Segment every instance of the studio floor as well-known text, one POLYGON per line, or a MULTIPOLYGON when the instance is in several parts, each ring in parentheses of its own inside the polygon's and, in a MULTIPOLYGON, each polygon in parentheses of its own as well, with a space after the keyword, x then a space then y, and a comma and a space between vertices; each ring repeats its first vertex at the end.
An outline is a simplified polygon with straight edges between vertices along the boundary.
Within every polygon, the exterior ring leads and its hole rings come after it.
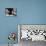
POLYGON ((26 40, 21 40, 20 45, 21 46, 46 46, 46 41, 34 41, 32 42, 31 40, 25 41, 26 40))
MULTIPOLYGON (((21 40, 19 44, 9 45, 12 46, 46 46, 46 41, 34 41, 32 42, 31 40, 25 41, 26 40, 21 40)), ((0 44, 0 46, 8 46, 8 44, 0 44)))

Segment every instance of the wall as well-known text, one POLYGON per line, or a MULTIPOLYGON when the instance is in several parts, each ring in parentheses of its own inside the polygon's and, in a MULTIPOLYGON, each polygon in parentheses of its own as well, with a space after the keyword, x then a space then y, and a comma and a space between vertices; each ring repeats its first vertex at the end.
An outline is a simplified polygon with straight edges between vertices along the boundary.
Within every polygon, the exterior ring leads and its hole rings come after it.
MULTIPOLYGON (((0 0, 0 44, 5 44, 6 43, 7 45, 8 41, 7 37, 9 33, 10 32, 16 32, 17 34, 17 24, 46 24, 46 0, 0 0), (6 17, 5 14, 5 8, 7 8, 10 7, 17 8, 17 16, 13 17, 6 17)), ((17 40, 16 41, 17 43, 17 40)))

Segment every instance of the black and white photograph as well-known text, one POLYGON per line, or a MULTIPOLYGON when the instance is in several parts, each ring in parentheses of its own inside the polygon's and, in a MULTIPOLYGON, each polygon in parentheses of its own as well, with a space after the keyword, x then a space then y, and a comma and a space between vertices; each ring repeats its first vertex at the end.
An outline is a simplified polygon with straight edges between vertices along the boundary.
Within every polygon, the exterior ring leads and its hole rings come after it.
POLYGON ((5 15, 8 16, 16 16, 16 8, 5 8, 5 15))
POLYGON ((18 25, 18 32, 19 36, 18 34, 20 45, 21 46, 27 46, 28 43, 28 46, 31 46, 32 42, 33 44, 36 43, 37 45, 38 41, 40 43, 41 42, 45 42, 46 40, 46 25, 37 25, 25 24, 22 24, 18 25))

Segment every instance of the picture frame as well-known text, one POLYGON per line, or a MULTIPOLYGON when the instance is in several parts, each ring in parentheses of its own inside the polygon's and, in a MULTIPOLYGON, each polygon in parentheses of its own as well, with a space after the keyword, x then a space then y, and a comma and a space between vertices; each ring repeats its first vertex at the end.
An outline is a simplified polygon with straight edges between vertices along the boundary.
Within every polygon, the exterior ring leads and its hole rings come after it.
POLYGON ((17 9, 15 8, 5 8, 5 16, 16 16, 17 14, 17 9))

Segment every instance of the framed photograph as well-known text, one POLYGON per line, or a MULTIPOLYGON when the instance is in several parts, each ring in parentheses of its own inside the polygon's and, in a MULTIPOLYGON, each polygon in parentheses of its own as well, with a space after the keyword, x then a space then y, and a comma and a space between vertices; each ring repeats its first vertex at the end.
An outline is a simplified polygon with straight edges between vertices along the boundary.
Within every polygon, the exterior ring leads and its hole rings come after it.
POLYGON ((8 16, 16 16, 16 8, 5 8, 5 15, 8 16))
POLYGON ((18 32, 19 36, 18 34, 19 41, 23 40, 27 40, 36 41, 46 41, 46 25, 43 24, 43 25, 34 24, 36 25, 32 24, 33 25, 29 24, 21 24, 19 25, 18 26, 18 32))

